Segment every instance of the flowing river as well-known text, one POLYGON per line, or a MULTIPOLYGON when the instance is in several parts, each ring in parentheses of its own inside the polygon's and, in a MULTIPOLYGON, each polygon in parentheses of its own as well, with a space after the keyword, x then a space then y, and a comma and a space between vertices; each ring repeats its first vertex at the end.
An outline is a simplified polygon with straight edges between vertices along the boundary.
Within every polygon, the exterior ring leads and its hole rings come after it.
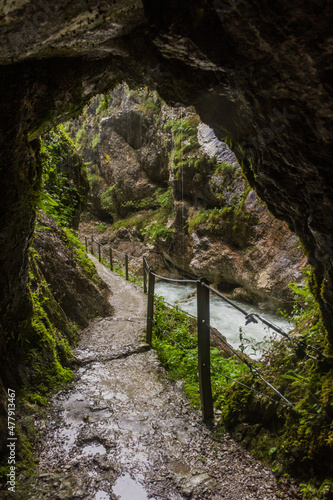
MULTIPOLYGON (((259 321, 257 324, 251 323, 245 326, 245 318, 242 313, 211 293, 210 298, 210 324, 226 337, 227 341, 235 348, 243 350, 247 354, 253 358, 258 359, 273 339, 282 337, 259 321)), ((194 316, 197 315, 196 285, 189 284, 183 285, 160 281, 155 284, 155 293, 165 299, 165 301, 172 305, 177 305, 182 310, 194 316)), ((257 313, 275 325, 281 328, 287 333, 294 327, 286 318, 268 312, 264 312, 254 305, 233 301, 248 312, 257 313)))

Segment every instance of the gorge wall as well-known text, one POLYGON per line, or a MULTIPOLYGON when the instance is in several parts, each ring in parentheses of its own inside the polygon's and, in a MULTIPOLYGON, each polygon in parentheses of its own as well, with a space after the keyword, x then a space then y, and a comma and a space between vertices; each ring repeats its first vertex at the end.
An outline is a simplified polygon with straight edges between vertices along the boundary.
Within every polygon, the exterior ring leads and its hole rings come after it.
POLYGON ((114 222, 114 230, 101 226, 103 234, 93 229, 99 241, 126 246, 137 254, 145 252, 159 273, 170 270, 205 278, 225 292, 232 293, 232 297, 257 302, 264 308, 291 310, 294 298, 288 283, 302 281, 301 269, 306 264, 297 237, 290 232, 286 224, 276 220, 259 200, 242 175, 235 156, 226 144, 218 140, 211 129, 200 121, 193 108, 170 108, 153 92, 146 89, 131 91, 125 84, 104 97, 94 99, 79 118, 66 124, 73 140, 81 145, 80 150, 86 163, 91 187, 87 209, 101 221, 114 222))
POLYGON ((89 3, 46 0, 42 3, 29 1, 6 4, 2 7, 0 26, 1 54, 1 170, 3 181, 0 192, 2 220, 0 266, 1 289, 0 306, 5 329, 14 329, 17 321, 27 316, 31 307, 26 297, 27 271, 27 250, 31 240, 34 220, 33 188, 39 175, 35 160, 38 146, 34 139, 49 126, 77 113, 93 94, 107 90, 125 79, 130 86, 143 85, 156 88, 168 104, 194 105, 202 120, 214 129, 218 137, 229 137, 250 183, 275 216, 286 221, 291 229, 300 237, 314 270, 313 288, 320 303, 329 338, 333 340, 332 212, 331 135, 330 37, 331 11, 329 1, 283 2, 272 5, 262 0, 248 0, 227 4, 198 0, 191 2, 138 1, 109 3, 98 0, 89 3))

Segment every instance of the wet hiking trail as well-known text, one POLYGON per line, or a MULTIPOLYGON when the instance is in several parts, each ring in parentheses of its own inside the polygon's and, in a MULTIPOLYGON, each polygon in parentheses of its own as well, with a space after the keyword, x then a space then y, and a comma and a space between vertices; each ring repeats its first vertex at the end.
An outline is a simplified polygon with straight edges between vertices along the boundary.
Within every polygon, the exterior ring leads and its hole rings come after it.
POLYGON ((289 491, 281 492, 271 471, 251 457, 227 435, 221 443, 212 440, 209 430, 204 426, 199 415, 190 406, 182 392, 181 385, 169 382, 154 350, 149 350, 144 341, 144 334, 147 298, 139 287, 107 269, 93 258, 101 277, 110 287, 113 293, 110 300, 114 308, 114 316, 95 320, 84 330, 79 343, 74 352, 80 364, 71 387, 59 393, 52 399, 47 418, 38 424, 40 433, 37 475, 21 489, 19 484, 15 498, 45 499, 116 499, 129 500, 160 499, 175 500, 187 498, 198 499, 259 500, 285 498, 297 498, 289 491))

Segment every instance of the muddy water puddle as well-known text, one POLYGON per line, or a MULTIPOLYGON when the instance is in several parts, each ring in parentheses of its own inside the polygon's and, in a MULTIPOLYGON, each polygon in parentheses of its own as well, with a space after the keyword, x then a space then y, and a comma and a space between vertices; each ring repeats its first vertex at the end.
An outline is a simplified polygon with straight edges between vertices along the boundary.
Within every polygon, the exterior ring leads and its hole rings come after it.
POLYGON ((147 493, 140 483, 132 479, 130 475, 125 473, 117 479, 113 487, 112 488, 113 492, 119 499, 124 500, 148 500, 147 493))
MULTIPOLYGON (((153 491, 154 477, 162 472, 168 473, 169 456, 181 458, 183 452, 182 443, 190 444, 193 428, 191 424, 185 424, 177 413, 183 408, 186 412, 188 404, 179 393, 175 399, 171 391, 172 387, 166 380, 161 380, 161 368, 154 351, 131 355, 127 358, 105 363, 92 363, 83 370, 79 370, 73 389, 58 396, 54 401, 54 417, 46 427, 40 455, 40 466, 41 472, 39 484, 41 498, 53 498, 49 489, 52 476, 43 476, 46 470, 65 475, 60 483, 63 490, 59 498, 98 498, 143 499, 154 498, 153 491), (103 489, 99 488, 103 482, 103 489), (175 414, 176 404, 178 408, 175 414)), ((171 492, 175 499, 183 497, 171 492)), ((29 498, 39 498, 38 494, 29 498)))

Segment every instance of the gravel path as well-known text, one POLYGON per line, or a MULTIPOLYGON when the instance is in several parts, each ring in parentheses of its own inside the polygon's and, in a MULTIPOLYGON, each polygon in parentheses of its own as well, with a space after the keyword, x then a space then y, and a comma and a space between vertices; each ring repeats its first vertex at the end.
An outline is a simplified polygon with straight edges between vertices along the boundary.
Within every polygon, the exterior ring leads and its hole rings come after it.
POLYGON ((226 434, 222 443, 212 440, 210 432, 202 423, 199 416, 189 405, 181 390, 181 384, 170 383, 153 350, 149 350, 144 341, 146 297, 139 287, 106 269, 94 259, 101 277, 110 287, 113 293, 110 300, 114 308, 114 317, 95 320, 83 333, 75 352, 80 364, 72 387, 59 393, 52 401, 48 418, 38 423, 41 435, 37 476, 23 487, 19 486, 16 498, 44 499, 94 499, 99 500, 116 499, 127 500, 164 499, 168 500, 195 499, 261 500, 299 498, 290 490, 280 491, 272 472, 245 452, 226 434))

